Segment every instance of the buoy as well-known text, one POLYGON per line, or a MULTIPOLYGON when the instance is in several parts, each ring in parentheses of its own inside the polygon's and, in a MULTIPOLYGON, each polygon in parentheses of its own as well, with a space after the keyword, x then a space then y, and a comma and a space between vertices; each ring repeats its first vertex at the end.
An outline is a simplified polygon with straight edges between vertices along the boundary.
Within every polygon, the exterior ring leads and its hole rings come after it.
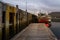
POLYGON ((49 24, 44 24, 48 27, 49 27, 49 24))

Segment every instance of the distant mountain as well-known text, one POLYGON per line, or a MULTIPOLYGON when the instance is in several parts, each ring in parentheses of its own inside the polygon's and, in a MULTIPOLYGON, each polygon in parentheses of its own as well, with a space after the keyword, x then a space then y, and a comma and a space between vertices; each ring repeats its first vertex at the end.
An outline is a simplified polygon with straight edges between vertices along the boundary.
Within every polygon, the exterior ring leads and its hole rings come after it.
POLYGON ((54 18, 60 18, 60 12, 52 12, 48 15, 50 15, 54 18))

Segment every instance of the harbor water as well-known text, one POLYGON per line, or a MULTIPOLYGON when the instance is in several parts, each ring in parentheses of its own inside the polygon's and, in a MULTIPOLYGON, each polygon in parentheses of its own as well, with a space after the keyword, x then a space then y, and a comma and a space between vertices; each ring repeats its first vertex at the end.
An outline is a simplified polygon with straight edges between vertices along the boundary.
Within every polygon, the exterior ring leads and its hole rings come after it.
POLYGON ((50 28, 57 38, 60 40, 60 22, 52 22, 52 26, 50 28))

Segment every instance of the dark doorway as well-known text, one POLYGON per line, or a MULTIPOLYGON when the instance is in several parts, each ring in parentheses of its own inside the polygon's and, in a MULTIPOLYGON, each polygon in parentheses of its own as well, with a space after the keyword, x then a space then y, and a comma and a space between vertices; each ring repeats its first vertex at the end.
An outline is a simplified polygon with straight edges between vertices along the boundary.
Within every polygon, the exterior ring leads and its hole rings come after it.
POLYGON ((10 36, 9 34, 10 37, 8 38, 12 38, 14 35, 14 13, 11 13, 10 11, 9 16, 9 32, 10 36))
POLYGON ((6 13, 4 10, 2 13, 2 28, 3 26, 2 31, 2 40, 5 40, 5 35, 6 37, 5 32, 5 21, 6 15, 5 17, 6 13))

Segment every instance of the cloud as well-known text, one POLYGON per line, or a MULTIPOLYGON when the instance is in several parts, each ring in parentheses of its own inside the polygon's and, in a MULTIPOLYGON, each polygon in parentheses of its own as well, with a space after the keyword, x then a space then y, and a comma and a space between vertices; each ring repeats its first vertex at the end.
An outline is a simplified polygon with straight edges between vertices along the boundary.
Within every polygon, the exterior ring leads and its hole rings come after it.
POLYGON ((33 13, 41 10, 45 11, 49 11, 47 12, 52 11, 59 11, 60 9, 60 0, 8 0, 3 0, 4 2, 9 3, 15 6, 16 5, 18 4, 20 9, 26 10, 26 1, 27 1, 27 9, 28 11, 33 13))
POLYGON ((60 7, 60 0, 42 0, 41 2, 50 7, 60 7))

